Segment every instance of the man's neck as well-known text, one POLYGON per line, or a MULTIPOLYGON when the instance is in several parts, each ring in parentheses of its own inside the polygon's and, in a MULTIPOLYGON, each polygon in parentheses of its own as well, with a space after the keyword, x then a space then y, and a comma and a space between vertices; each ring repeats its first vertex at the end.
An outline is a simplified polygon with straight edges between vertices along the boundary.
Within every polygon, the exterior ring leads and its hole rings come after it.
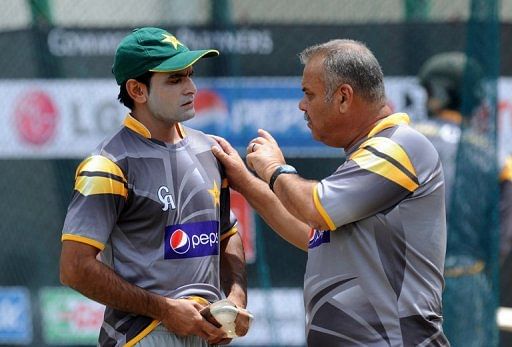
POLYGON ((388 105, 383 105, 378 108, 372 112, 373 116, 367 117, 366 122, 362 123, 357 134, 348 145, 345 149, 347 150, 362 139, 368 136, 370 132, 376 125, 379 121, 388 116, 392 114, 391 110, 388 105))
POLYGON ((177 128, 179 123, 171 123, 167 122, 157 119, 149 113, 145 112, 135 112, 135 111, 130 114, 146 127, 149 131, 151 135, 151 138, 162 142, 173 144, 178 142, 182 140, 183 138, 181 134, 177 128))

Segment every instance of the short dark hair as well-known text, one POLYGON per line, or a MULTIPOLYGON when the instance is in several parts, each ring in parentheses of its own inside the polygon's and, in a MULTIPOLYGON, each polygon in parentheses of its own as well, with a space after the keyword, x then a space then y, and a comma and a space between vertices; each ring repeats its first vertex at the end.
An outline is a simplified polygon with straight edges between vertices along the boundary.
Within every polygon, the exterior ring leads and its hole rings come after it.
POLYGON ((365 44, 359 41, 343 39, 329 41, 325 43, 312 46, 307 48, 299 54, 299 58, 304 65, 308 62, 310 58, 316 55, 321 54, 325 56, 324 65, 324 73, 326 92, 326 101, 330 101, 335 91, 341 84, 346 83, 350 84, 352 88, 367 100, 373 102, 381 102, 385 101, 384 77, 380 65, 375 57, 365 44))
MULTIPOLYGON (((118 100, 125 106, 131 110, 133 110, 134 105, 134 101, 133 100, 128 93, 126 87, 126 82, 128 81, 124 81, 120 86, 120 91, 118 95, 118 100)), ((149 93, 151 77, 153 76, 154 72, 150 71, 147 72, 135 78, 134 79, 141 83, 145 84, 148 89, 149 93)))

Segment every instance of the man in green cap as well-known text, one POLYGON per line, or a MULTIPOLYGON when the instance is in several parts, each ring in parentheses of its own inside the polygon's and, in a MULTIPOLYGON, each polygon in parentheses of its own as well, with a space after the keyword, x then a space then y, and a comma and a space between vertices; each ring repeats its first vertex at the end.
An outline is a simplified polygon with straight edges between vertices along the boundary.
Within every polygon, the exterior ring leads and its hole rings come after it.
MULTIPOLYGON (((199 58, 218 56, 217 50, 190 50, 173 35, 159 28, 143 28, 135 30, 123 39, 117 49, 112 71, 120 87, 119 100, 131 110, 119 131, 99 145, 77 168, 73 195, 63 227, 60 269, 61 281, 90 298, 106 305, 105 315, 99 338, 99 346, 203 346, 229 343, 226 332, 203 318, 199 310, 225 297, 241 311, 246 306, 246 278, 244 254, 235 216, 230 212, 229 189, 222 167, 211 152, 212 140, 202 132, 185 127, 180 123, 194 116, 194 100, 197 90, 192 80, 193 65, 199 58)), ((244 335, 248 329, 248 321, 244 320, 236 328, 237 335, 244 335)))

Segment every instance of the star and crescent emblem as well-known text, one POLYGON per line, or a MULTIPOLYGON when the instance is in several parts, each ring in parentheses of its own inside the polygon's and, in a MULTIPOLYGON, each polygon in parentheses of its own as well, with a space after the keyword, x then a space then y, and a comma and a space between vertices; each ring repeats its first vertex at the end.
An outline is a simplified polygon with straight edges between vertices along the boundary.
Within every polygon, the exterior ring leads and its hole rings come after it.
POLYGON ((213 199, 214 206, 220 205, 220 191, 215 181, 213 183, 213 188, 208 190, 208 191, 211 195, 213 199))
POLYGON ((178 45, 184 46, 183 45, 175 36, 174 36, 170 34, 163 34, 164 37, 165 38, 160 41, 162 42, 171 44, 174 48, 175 49, 177 49, 178 45))

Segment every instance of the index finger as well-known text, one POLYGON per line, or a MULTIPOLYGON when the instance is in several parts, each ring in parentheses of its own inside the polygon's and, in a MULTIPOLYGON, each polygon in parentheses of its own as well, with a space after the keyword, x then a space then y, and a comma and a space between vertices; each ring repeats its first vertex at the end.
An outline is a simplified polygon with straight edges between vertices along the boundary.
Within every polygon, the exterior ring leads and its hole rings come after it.
POLYGON ((202 332, 206 334, 208 337, 207 341, 214 340, 221 340, 227 338, 227 334, 226 333, 223 329, 215 327, 212 323, 205 319, 204 318, 202 324, 201 328, 202 332))
POLYGON ((277 145, 277 142, 270 133, 263 129, 258 129, 258 133, 260 136, 277 145))
POLYGON ((233 153, 235 151, 234 149, 228 141, 223 138, 219 136, 213 135, 208 135, 211 137, 218 143, 225 153, 229 155, 233 153))

